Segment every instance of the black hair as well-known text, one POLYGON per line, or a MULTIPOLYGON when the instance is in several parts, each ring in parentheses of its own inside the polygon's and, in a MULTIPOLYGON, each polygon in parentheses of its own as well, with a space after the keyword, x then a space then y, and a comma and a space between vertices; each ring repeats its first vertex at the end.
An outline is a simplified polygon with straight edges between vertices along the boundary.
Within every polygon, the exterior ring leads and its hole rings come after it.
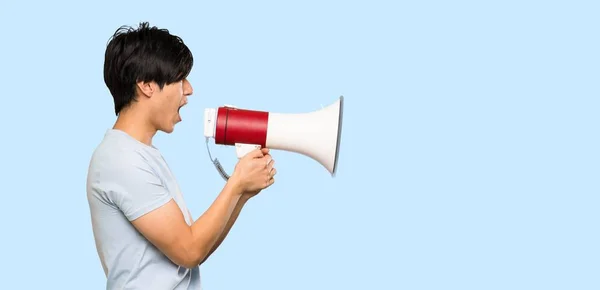
POLYGON ((164 85, 180 81, 186 78, 190 72, 193 65, 193 55, 180 37, 170 34, 167 29, 160 29, 154 26, 150 27, 147 22, 142 22, 137 29, 127 26, 121 26, 110 38, 105 51, 104 70, 104 81, 114 99, 114 107, 116 116, 126 107, 135 101, 136 83, 140 81, 156 82, 162 90, 164 85))

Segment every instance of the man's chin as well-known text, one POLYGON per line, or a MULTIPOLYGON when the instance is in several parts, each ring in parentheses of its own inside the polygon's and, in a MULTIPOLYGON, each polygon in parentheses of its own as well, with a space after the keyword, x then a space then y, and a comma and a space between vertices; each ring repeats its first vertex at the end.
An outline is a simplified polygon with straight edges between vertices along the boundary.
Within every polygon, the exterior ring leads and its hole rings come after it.
POLYGON ((181 119, 176 119, 169 125, 171 126, 161 128, 161 132, 162 131, 168 134, 172 133, 174 130, 176 125, 181 122, 181 119))
POLYGON ((170 127, 166 128, 162 128, 161 131, 168 134, 172 133, 174 130, 175 124, 170 127))

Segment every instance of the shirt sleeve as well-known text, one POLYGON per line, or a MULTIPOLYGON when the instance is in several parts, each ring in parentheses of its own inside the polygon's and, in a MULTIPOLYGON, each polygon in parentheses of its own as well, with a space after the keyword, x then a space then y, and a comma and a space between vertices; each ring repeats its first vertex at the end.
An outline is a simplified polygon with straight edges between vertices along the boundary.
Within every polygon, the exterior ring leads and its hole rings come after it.
POLYGON ((121 156, 119 162, 112 162, 113 167, 109 169, 105 180, 109 183, 106 194, 109 200, 122 211, 128 220, 132 221, 162 206, 171 200, 172 196, 162 182, 158 175, 152 168, 145 159, 140 156, 129 155, 127 156, 121 156))

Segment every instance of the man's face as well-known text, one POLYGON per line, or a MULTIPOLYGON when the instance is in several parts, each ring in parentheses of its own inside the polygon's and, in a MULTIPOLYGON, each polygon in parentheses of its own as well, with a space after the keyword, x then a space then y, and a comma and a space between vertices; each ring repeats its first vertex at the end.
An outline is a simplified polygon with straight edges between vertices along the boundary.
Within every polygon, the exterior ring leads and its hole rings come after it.
POLYGON ((156 95, 153 96, 154 102, 152 118, 153 122, 157 129, 169 133, 173 132, 175 124, 179 123, 182 119, 179 113, 180 108, 187 104, 187 97, 193 93, 193 89, 187 78, 182 81, 164 86, 162 90, 156 91, 156 95))

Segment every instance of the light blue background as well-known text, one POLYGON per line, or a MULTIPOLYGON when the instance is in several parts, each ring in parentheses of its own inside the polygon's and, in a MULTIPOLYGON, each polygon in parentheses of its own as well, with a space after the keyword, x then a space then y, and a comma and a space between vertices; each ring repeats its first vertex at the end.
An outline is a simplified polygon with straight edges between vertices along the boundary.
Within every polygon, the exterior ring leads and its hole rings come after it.
MULTIPOLYGON (((208 207, 223 184, 209 160, 202 135, 203 109, 227 104, 276 112, 305 112, 319 109, 345 95, 343 139, 337 176, 333 179, 315 161, 290 152, 273 152, 279 173, 275 185, 250 202, 221 248, 201 267, 204 289, 600 289, 599 182, 599 7, 595 1, 284 1, 154 2, 140 1, 50 2, 12 1, 0 5, 2 110, 2 151, 1 270, 2 289, 104 289, 105 278, 95 250, 85 192, 85 178, 90 155, 114 120, 113 102, 102 80, 103 53, 109 37, 120 25, 149 21, 182 37, 193 51, 196 62, 190 78, 196 92, 183 112, 183 121, 172 135, 159 134, 156 140, 177 176, 195 219, 208 207)), ((229 171, 235 160, 233 147, 211 147, 229 171)))

